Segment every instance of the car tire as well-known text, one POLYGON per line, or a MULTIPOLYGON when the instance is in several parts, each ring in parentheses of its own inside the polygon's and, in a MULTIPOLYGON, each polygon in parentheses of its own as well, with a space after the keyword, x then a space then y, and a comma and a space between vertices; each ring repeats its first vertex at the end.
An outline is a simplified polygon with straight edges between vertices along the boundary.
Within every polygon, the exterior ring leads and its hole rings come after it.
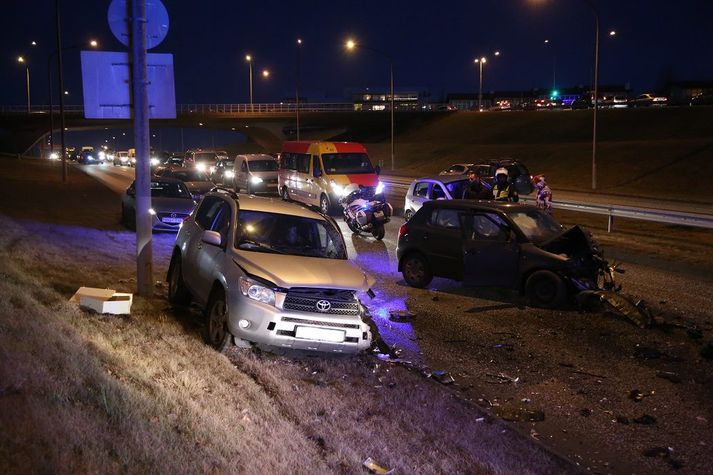
POLYGON ((433 275, 429 265, 425 257, 419 253, 413 253, 406 256, 403 261, 401 266, 403 278, 410 287, 422 288, 426 286, 431 282, 433 275))
POLYGON ((206 322, 204 334, 204 338, 207 344, 220 353, 226 353, 231 346, 232 340, 232 336, 228 330, 227 325, 227 317, 228 313, 225 294, 223 288, 218 288, 212 291, 206 309, 206 322))
POLYGON ((373 229, 372 234, 375 239, 380 241, 381 240, 385 237, 385 227, 382 225, 373 229))
POLYGON ((561 277, 551 271, 545 270, 541 270, 535 272, 527 278, 525 285, 525 294, 529 305, 533 307, 548 308, 557 308, 563 306, 566 299, 567 293, 565 284, 561 277))
POLYGON ((320 212, 325 215, 329 215, 330 210, 330 206, 329 201, 326 195, 322 194, 320 198, 319 204, 320 212))
POLYGON ((168 299, 170 303, 174 305, 185 306, 189 305, 192 299, 192 296, 186 285, 182 275, 182 262, 180 253, 176 252, 171 259, 167 278, 168 282, 168 299))
POLYGON ((409 209, 405 211, 404 216, 405 220, 408 221, 412 218, 414 213, 413 212, 413 211, 409 209))
POLYGON ((285 201, 292 201, 289 194, 288 188, 285 186, 284 185, 280 193, 282 198, 285 201))

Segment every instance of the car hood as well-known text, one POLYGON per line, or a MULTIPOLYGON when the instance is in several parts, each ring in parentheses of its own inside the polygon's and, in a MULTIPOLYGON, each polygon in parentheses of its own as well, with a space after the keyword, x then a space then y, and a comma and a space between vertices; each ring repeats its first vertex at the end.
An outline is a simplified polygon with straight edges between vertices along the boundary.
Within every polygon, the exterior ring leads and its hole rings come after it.
POLYGON ((346 290, 368 291, 375 282, 375 279, 348 260, 296 256, 249 251, 237 250, 235 254, 234 260, 246 273, 269 281, 282 288, 304 287, 346 290))
POLYGON ((151 201, 151 206, 155 212, 182 213, 189 214, 194 209, 195 204, 192 199, 180 198, 153 197, 151 201))
POLYGON ((583 229, 579 226, 574 226, 566 230, 554 237, 550 239, 537 244, 537 246, 546 251, 555 254, 563 254, 569 257, 588 255, 594 255, 601 256, 601 251, 595 241, 591 238, 591 234, 583 229))

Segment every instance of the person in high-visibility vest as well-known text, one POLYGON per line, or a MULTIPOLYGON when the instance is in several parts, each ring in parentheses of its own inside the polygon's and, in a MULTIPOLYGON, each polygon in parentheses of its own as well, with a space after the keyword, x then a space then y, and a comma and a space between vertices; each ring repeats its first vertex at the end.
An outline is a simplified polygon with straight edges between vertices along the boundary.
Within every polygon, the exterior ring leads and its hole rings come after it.
POLYGON ((505 168, 499 168, 496 170, 495 181, 493 192, 494 200, 496 201, 519 202, 519 197, 517 191, 510 181, 507 169, 505 168))

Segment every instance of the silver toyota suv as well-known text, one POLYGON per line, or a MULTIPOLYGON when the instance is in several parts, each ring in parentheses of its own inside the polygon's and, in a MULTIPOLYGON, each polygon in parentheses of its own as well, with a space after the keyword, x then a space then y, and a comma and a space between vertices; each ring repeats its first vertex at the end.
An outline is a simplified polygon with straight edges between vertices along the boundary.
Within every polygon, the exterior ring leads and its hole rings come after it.
POLYGON ((221 353, 233 344, 246 348, 252 345, 332 352, 353 353, 370 348, 372 336, 369 324, 363 320, 367 312, 357 297, 357 292, 367 292, 370 296, 374 279, 348 260, 344 240, 334 220, 302 206, 278 200, 237 194, 229 190, 216 188, 205 196, 196 209, 183 223, 177 237, 167 277, 170 303, 184 306, 195 300, 204 307, 207 319, 205 340, 221 353))

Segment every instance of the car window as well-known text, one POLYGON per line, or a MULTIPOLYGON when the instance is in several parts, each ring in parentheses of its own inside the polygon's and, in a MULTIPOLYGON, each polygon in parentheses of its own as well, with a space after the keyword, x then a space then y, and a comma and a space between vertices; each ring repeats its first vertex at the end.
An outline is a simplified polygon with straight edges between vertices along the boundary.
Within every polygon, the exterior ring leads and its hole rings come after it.
POLYGON ((321 176, 321 167, 320 163, 319 158, 318 156, 313 156, 313 175, 316 176, 321 176))
POLYGON ((311 156, 307 154, 299 154, 297 157, 297 171, 300 173, 309 173, 310 169, 310 162, 311 156))
POLYGON ((174 182, 152 181, 150 185, 151 193, 151 197, 174 198, 191 198, 191 194, 182 182, 174 182))
POLYGON ((260 252, 267 252, 299 256, 338 259, 347 259, 346 250, 340 232, 327 220, 249 210, 240 210, 238 218, 238 230, 235 246, 241 250, 260 252))
POLYGON ((374 173, 374 169, 366 153, 324 153, 322 159, 325 173, 330 174, 357 174, 374 173))
POLYGON ((451 197, 460 198, 464 195, 465 190, 469 183, 467 179, 463 179, 465 180, 460 180, 449 183, 445 185, 451 197))
POLYGON ((450 173, 460 173, 464 171, 465 169, 465 167, 461 165, 457 165, 450 167, 447 171, 450 173))
POLYGON ((248 164, 250 171, 258 171, 260 172, 265 171, 275 171, 278 169, 276 160, 251 160, 248 164))
POLYGON ((451 229, 460 229, 460 224, 459 211, 454 209, 434 209, 432 213, 431 218, 430 224, 440 227, 451 229))
POLYGON ((427 198, 428 194, 429 183, 427 182, 420 182, 415 185, 414 192, 414 196, 417 197, 427 198))
POLYGON ((511 212, 507 214, 529 240, 536 242, 546 241, 560 234, 563 230, 562 226, 549 215, 538 209, 533 209, 525 211, 511 212))
POLYGON ((219 203, 216 209, 209 229, 218 232, 221 236, 221 242, 225 243, 227 239, 231 221, 231 209, 229 204, 223 200, 219 200, 219 203))
POLYGON ((216 214, 224 202, 221 198, 213 196, 211 197, 207 197, 203 199, 196 213, 195 218, 196 223, 203 229, 210 229, 213 223, 216 214))
POLYGON ((493 213, 488 213, 484 214, 477 214, 472 217, 471 225, 469 227, 467 237, 472 240, 506 241, 509 236, 505 222, 497 215, 493 213))
POLYGON ((246 172, 247 170, 247 162, 245 160, 241 160, 241 164, 240 169, 241 172, 246 172))
POLYGON ((440 184, 433 184, 431 195, 431 199, 435 200, 440 199, 445 199, 446 195, 444 190, 440 184))

